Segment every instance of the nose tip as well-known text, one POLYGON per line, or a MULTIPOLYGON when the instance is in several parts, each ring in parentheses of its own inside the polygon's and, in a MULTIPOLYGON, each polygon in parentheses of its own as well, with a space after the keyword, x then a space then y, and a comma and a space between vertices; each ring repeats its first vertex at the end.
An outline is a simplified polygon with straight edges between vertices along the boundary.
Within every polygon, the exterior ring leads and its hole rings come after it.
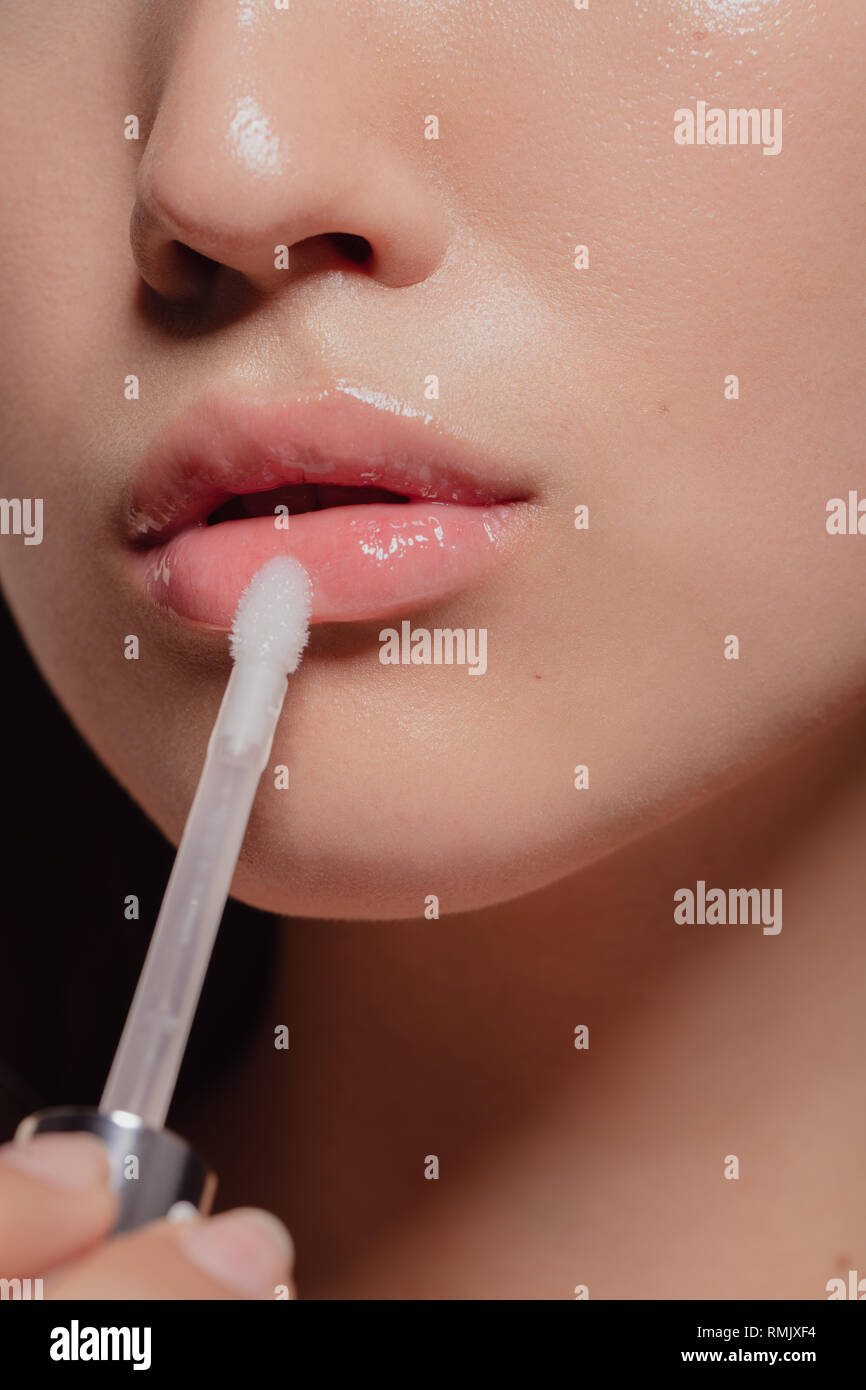
POLYGON ((400 170, 388 170, 384 156, 371 171, 367 188, 341 186, 333 170, 328 174, 323 159, 320 174, 307 186, 297 170, 274 176, 274 186, 266 189, 254 180, 248 190, 243 171, 230 170, 224 187, 197 187, 194 179, 184 172, 185 158, 181 153, 171 164, 164 162, 156 179, 141 178, 130 222, 131 249, 140 274, 152 289, 167 298, 183 300, 201 297, 221 267, 237 273, 259 291, 272 294, 286 284, 288 274, 341 267, 361 268, 386 287, 406 287, 428 278, 440 263, 446 240, 445 231, 423 191, 400 187, 400 170))
MULTIPOLYGON (((277 82, 262 91, 262 71, 275 75, 273 53, 257 72, 258 94, 238 96, 237 78, 223 55, 213 55, 214 33, 210 33, 208 53, 198 45, 179 45, 141 162, 130 228, 132 252, 142 278, 162 297, 179 300, 198 299, 217 283, 219 268, 235 272, 261 293, 272 294, 291 281, 292 274, 334 267, 368 274, 387 287, 414 285, 431 275, 441 261, 447 241, 446 211, 427 179, 423 135, 419 124, 416 153, 378 132, 394 125, 384 120, 378 130, 334 90, 326 54, 306 55, 301 64, 294 49, 287 49, 277 82)), ((256 66, 247 42, 246 64, 256 66)))

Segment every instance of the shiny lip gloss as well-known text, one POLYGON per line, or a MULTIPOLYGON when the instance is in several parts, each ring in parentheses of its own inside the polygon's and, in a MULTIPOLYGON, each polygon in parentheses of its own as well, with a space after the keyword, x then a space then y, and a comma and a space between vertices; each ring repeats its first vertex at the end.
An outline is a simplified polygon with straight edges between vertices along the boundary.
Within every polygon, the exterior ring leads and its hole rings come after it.
POLYGON ((534 510, 526 486, 468 448, 418 420, 326 391, 313 398, 274 404, 208 399, 192 407, 142 462, 126 505, 125 536, 138 581, 148 597, 196 624, 229 629, 239 596, 255 571, 270 558, 287 553, 299 559, 311 576, 315 598, 312 622, 361 620, 391 615, 464 588, 498 558, 529 524, 534 510), (208 523, 228 502, 243 498, 232 519, 208 523), (242 516, 244 504, 258 515, 242 516))

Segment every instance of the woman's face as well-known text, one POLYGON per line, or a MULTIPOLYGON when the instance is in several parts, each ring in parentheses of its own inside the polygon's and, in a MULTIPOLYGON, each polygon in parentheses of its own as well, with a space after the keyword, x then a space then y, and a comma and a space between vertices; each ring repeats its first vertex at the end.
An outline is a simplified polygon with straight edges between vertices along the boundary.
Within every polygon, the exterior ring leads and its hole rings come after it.
POLYGON ((236 894, 269 910, 312 916, 420 916, 431 893, 444 913, 499 902, 576 871, 661 819, 674 816, 850 706, 866 675, 861 579, 866 536, 827 534, 827 502, 862 489, 863 250, 861 129, 864 22, 857 0, 591 0, 586 10, 567 0, 289 0, 85 0, 62 6, 0 0, 0 101, 2 105, 2 497, 43 502, 43 538, 0 535, 1 582, 42 671, 97 754, 170 837, 180 835, 229 668, 225 629, 242 586, 264 558, 287 549, 308 564, 318 605, 312 643, 290 690, 235 882, 236 894), (383 630, 421 629, 486 630, 486 664, 385 664, 383 630), (199 524, 233 492, 260 498, 235 507, 218 528, 199 524), (766 114, 739 127, 726 113, 742 107, 766 114), (415 500, 384 503, 371 485, 415 500))

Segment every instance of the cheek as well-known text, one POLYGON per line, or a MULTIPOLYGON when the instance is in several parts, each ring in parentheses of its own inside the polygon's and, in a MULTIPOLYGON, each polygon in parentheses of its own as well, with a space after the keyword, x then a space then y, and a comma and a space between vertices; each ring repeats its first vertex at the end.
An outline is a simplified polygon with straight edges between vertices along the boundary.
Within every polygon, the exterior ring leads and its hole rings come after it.
MULTIPOLYGON (((134 351, 121 327, 120 306, 133 305, 127 231, 139 148, 123 139, 123 114, 137 98, 125 58, 129 48, 127 6, 118 4, 113 17, 87 6, 69 17, 69 33, 63 33, 64 17, 53 13, 49 24, 27 18, 25 35, 14 34, 5 53, 0 42, 0 127, 3 145, 4 195, 0 212, 3 274, 0 278, 0 343, 4 442, 0 471, 4 488, 63 485, 67 526, 82 490, 93 486, 92 440, 117 413, 125 372, 134 370, 134 351)), ((0 38, 11 20, 0 16, 0 38)))

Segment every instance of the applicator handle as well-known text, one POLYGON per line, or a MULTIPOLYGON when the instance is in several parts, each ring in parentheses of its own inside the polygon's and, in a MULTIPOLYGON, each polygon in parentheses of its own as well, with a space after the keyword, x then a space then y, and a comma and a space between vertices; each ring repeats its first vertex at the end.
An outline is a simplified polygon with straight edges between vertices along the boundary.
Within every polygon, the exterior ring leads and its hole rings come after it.
POLYGON ((131 1112, 156 1131, 164 1124, 261 773, 269 754, 286 687, 285 672, 245 659, 234 665, 208 747, 206 760, 177 854, 133 1001, 100 1103, 100 1112, 131 1112))
POLYGON ((191 1146, 171 1131, 152 1129, 137 1116, 121 1111, 102 1113, 92 1108, 67 1107, 42 1110, 22 1120, 16 1131, 15 1142, 23 1142, 38 1134, 76 1131, 94 1134, 104 1142, 109 1152, 110 1168, 110 1185, 119 1195, 119 1207, 114 1233, 136 1229, 150 1221, 170 1216, 178 1203, 188 1204, 204 1216, 210 1211, 217 1183, 216 1176, 191 1146))

